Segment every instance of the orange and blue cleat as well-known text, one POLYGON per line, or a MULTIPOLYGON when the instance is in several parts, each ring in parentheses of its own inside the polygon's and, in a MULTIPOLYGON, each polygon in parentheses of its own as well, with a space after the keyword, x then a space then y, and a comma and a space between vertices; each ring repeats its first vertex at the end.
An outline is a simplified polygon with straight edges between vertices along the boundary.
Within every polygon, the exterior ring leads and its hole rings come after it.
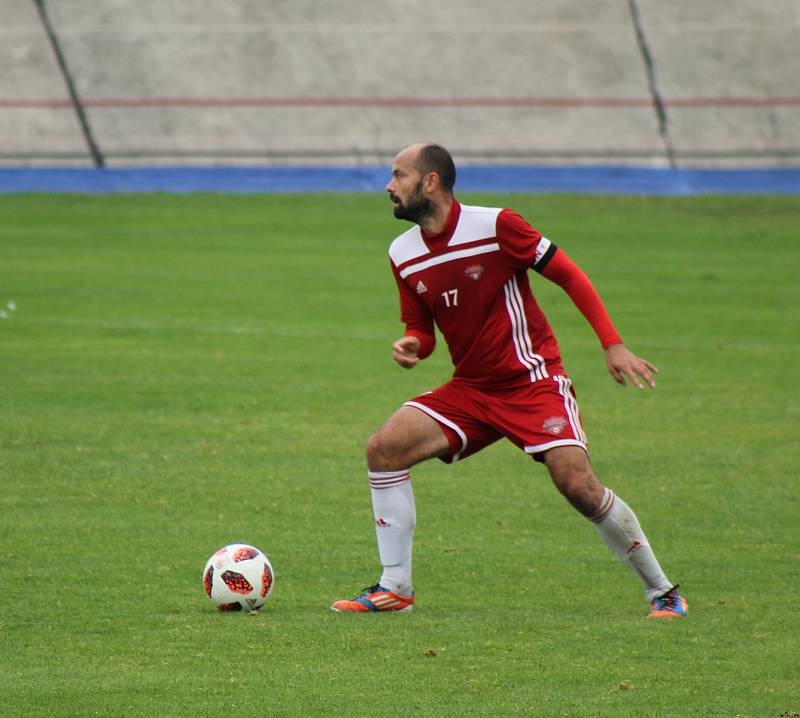
POLYGON ((655 598, 652 602, 650 611, 647 617, 663 618, 686 617, 688 612, 688 605, 685 599, 679 594, 677 590, 679 586, 675 585, 672 589, 660 597, 655 598))
POLYGON ((360 594, 351 599, 338 600, 332 604, 331 609, 338 612, 351 612, 355 613, 392 611, 399 612, 410 611, 415 601, 415 596, 401 596, 377 584, 362 590, 360 594))

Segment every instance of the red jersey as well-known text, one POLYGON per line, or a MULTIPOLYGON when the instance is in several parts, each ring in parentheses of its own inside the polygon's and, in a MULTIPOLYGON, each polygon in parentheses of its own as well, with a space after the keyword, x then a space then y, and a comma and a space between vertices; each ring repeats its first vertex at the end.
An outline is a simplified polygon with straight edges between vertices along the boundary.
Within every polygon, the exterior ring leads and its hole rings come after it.
POLYGON ((527 269, 542 270, 556 253, 556 247, 512 210, 461 205, 455 199, 446 226, 439 235, 426 237, 417 225, 395 238, 389 249, 392 269, 400 291, 401 316, 407 334, 417 336, 421 342, 420 359, 431 353, 435 342, 434 321, 439 328, 448 346, 455 369, 454 378, 476 385, 503 388, 539 381, 564 372, 558 345, 547 319, 534 298, 527 276, 527 269))

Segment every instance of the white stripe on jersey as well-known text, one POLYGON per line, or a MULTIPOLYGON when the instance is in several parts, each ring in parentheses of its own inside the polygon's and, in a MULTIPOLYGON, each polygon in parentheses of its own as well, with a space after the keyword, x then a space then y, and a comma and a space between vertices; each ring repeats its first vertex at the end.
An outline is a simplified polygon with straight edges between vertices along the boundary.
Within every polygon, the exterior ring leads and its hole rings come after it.
POLYGON ((389 249, 389 253, 392 263, 397 267, 407 262, 422 256, 429 254, 429 250, 422 237, 419 226, 414 226, 397 237, 391 244, 389 249))
POLYGON ((459 220, 451 238, 448 242, 448 246, 454 246, 484 239, 489 239, 497 237, 497 218, 503 209, 472 206, 462 204, 459 220))
POLYGON ((478 246, 466 249, 451 251, 409 266, 400 271, 399 276, 404 279, 410 274, 441 264, 463 258, 501 250, 498 242, 492 243, 478 246))
MULTIPOLYGON (((449 247, 486 240, 492 240, 496 238, 496 230, 497 218, 502 210, 498 208, 475 207, 462 204, 459 219, 447 246, 449 247)), ((420 226, 414 226, 394 239, 389 248, 389 254, 395 267, 399 267, 409 261, 431 254, 422 236, 420 226)))
POLYGON ((504 286, 506 305, 512 327, 512 336, 517 356, 519 360, 529 371, 532 383, 549 377, 543 357, 534 352, 530 337, 522 299, 517 282, 516 276, 509 279, 504 286))
POLYGON ((559 375, 554 377, 559 386, 559 392, 564 398, 564 404, 575 438, 586 444, 586 436, 580 423, 579 412, 576 400, 570 390, 571 382, 568 378, 559 375))

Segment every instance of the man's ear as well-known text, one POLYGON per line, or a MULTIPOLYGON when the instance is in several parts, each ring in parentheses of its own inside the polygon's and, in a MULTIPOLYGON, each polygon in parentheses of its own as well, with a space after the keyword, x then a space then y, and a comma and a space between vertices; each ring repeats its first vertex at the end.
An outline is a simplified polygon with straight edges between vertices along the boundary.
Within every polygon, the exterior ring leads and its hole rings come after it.
POLYGON ((424 176, 423 183, 423 188, 426 192, 431 193, 437 190, 440 186, 440 178, 437 172, 431 171, 424 176))

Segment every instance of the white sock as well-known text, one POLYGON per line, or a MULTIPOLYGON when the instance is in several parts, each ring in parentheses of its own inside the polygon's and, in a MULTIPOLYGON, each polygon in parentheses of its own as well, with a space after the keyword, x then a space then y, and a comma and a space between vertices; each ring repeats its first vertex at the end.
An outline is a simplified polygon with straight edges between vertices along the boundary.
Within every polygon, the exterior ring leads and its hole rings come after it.
POLYGON ((670 590, 673 586, 662 570, 643 532, 635 515, 625 502, 615 495, 610 489, 606 488, 601 503, 601 507, 597 514, 589 520, 595 523, 602 538, 617 557, 634 571, 643 583, 648 602, 670 590))
POLYGON ((413 593, 411 577, 412 544, 416 518, 415 503, 408 470, 384 472, 368 472, 376 527, 376 533, 380 559, 383 566, 383 573, 380 580, 380 585, 400 595, 408 596, 413 593))

